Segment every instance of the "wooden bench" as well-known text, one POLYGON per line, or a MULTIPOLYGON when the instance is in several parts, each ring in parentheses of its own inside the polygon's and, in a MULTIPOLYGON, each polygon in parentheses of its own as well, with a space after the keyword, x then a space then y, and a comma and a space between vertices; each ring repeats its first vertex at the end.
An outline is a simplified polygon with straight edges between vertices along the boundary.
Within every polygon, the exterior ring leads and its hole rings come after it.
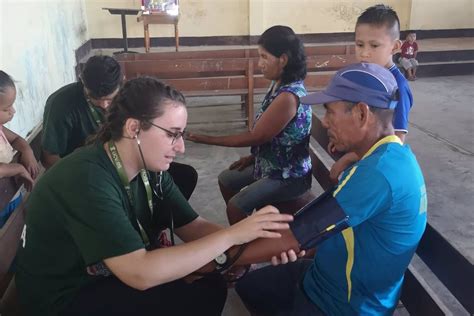
MULTIPOLYGON (((193 59, 204 59, 237 58, 258 58, 258 53, 257 48, 244 48, 240 49, 225 49, 221 50, 217 49, 213 50, 202 50, 178 52, 159 52, 135 54, 123 54, 116 56, 118 61, 156 60, 170 60, 193 59)), ((355 48, 354 44, 337 44, 333 45, 319 45, 313 46, 305 45, 305 52, 307 56, 326 55, 355 55, 355 48)))
MULTIPOLYGON (((431 224, 427 223, 426 229, 417 249, 415 257, 406 272, 400 300, 410 315, 455 315, 464 313, 474 315, 474 270, 471 263, 450 244, 431 224)), ((337 156, 329 154, 327 150, 328 140, 327 131, 322 125, 320 117, 313 112, 310 145, 310 154, 313 166, 312 173, 314 177, 323 190, 330 189, 333 185, 329 178, 329 171, 337 156)), ((309 202, 314 197, 310 192, 297 199, 276 205, 282 212, 293 213, 309 202)))
MULTIPOLYGON (((265 93, 270 83, 261 73, 258 67, 258 57, 228 57, 233 53, 237 56, 237 52, 229 51, 223 51, 225 57, 219 57, 195 59, 191 58, 197 56, 196 52, 185 52, 189 58, 177 59, 154 59, 149 56, 144 56, 135 60, 123 60, 119 61, 126 79, 130 79, 142 75, 149 75, 158 77, 179 90, 187 97, 206 96, 223 96, 240 95, 246 115, 244 119, 249 129, 253 124, 254 95, 265 93)), ((307 57, 307 66, 308 74, 305 80, 305 85, 309 91, 314 91, 326 85, 336 70, 355 61, 355 55, 346 55, 344 47, 344 55, 316 55, 307 57)), ((250 52, 246 49, 246 54, 251 56, 250 52)), ((203 56, 208 57, 209 52, 203 56)), ((241 118, 234 121, 242 121, 241 118)))
MULTIPOLYGON (((16 255, 25 220, 25 203, 29 194, 25 194, 21 203, 10 216, 6 223, 0 230, 0 315, 14 315, 18 313, 16 301, 16 294, 13 280, 13 273, 9 271, 11 265, 16 255)), ((0 179, 0 206, 2 210, 10 201, 21 187, 10 177, 0 179)), ((40 124, 32 130, 32 131, 26 138, 32 148, 36 158, 39 161, 41 153, 41 136, 42 124, 40 124)), ((19 158, 18 152, 13 158, 12 162, 18 162, 19 158)))

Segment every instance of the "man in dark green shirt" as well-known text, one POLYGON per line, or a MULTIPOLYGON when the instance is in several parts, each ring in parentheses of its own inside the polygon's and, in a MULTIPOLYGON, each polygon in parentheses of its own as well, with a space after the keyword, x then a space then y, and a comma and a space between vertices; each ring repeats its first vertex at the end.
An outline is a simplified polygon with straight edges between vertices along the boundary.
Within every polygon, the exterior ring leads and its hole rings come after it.
MULTIPOLYGON (((48 99, 44 110, 42 140, 42 164, 47 170, 59 160, 85 144, 87 137, 95 133, 104 121, 105 112, 118 92, 124 78, 119 63, 113 58, 109 56, 92 56, 86 63, 79 82, 69 84, 54 92, 48 99)), ((198 174, 192 166, 173 162, 168 171, 185 198, 189 199, 197 183, 198 174)))
POLYGON ((93 56, 87 62, 81 75, 81 81, 64 86, 52 94, 47 100, 44 112, 43 123, 42 146, 43 151, 42 162, 45 167, 49 168, 61 158, 69 154, 77 148, 83 146, 87 137, 95 132, 104 120, 104 115, 114 96, 118 93, 123 77, 120 66, 116 60, 108 56, 93 56))

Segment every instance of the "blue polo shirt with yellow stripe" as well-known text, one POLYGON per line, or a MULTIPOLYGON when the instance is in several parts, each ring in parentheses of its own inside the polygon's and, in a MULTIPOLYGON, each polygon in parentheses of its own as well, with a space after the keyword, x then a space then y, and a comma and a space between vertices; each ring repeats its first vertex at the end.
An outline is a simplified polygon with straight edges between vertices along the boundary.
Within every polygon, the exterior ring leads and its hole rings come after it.
POLYGON ((303 282, 304 289, 309 298, 322 310, 329 315, 391 315, 397 305, 405 271, 414 254, 426 226, 427 214, 427 202, 425 185, 422 173, 414 155, 408 145, 403 145, 396 136, 387 136, 374 145, 362 159, 344 173, 333 195, 341 208, 348 217, 349 228, 323 242, 318 248, 314 263, 306 273, 303 282))

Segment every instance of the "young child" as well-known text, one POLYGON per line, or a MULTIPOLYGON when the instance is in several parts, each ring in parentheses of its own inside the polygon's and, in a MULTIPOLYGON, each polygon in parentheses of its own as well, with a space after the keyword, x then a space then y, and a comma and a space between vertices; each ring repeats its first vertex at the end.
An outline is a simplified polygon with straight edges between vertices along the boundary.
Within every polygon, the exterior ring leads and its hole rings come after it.
MULTIPOLYGON (((28 191, 30 191, 39 172, 39 166, 31 148, 27 142, 21 137, 2 125, 12 120, 15 111, 13 104, 16 98, 16 89, 12 78, 7 74, 0 70, 0 178, 13 176, 18 177, 28 191), (20 163, 11 163, 14 153, 14 149, 21 153, 20 163)), ((10 215, 21 201, 21 193, 19 191, 4 209, 0 211, 0 229, 4 225, 10 215)))
POLYGON ((401 47, 401 52, 400 63, 406 71, 408 77, 407 79, 412 81, 416 80, 416 70, 418 65, 418 61, 416 59, 417 54, 418 50, 418 46, 416 42, 416 32, 410 31, 407 36, 405 41, 401 47))
MULTIPOLYGON (((408 115, 413 103, 413 97, 407 81, 393 61, 393 54, 399 50, 401 46, 400 35, 400 23, 396 12, 388 6, 380 4, 368 8, 361 14, 357 20, 355 30, 355 48, 356 58, 358 62, 374 63, 385 67, 392 73, 396 80, 398 86, 399 100, 398 104, 394 111, 393 122, 395 133, 404 143, 408 129, 408 115)), ((349 166, 360 159, 355 153, 347 153, 335 163, 331 169, 330 174, 331 179, 336 183, 340 174, 349 166)), ((330 142, 329 149, 331 152, 335 152, 335 150, 330 142)))

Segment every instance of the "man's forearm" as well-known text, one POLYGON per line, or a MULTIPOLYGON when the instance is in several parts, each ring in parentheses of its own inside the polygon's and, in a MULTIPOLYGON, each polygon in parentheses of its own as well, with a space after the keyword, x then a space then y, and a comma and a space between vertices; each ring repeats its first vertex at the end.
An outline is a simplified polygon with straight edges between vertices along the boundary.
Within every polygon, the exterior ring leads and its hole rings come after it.
MULTIPOLYGON (((280 238, 260 238, 248 244, 243 252, 234 265, 243 265, 266 262, 270 261, 273 256, 279 256, 282 252, 286 252, 291 249, 295 251, 295 253, 299 253, 300 249, 298 241, 295 238, 291 230, 281 231, 282 237, 280 238)), ((233 257, 238 252, 239 246, 234 246, 229 251, 230 257, 233 257)))

